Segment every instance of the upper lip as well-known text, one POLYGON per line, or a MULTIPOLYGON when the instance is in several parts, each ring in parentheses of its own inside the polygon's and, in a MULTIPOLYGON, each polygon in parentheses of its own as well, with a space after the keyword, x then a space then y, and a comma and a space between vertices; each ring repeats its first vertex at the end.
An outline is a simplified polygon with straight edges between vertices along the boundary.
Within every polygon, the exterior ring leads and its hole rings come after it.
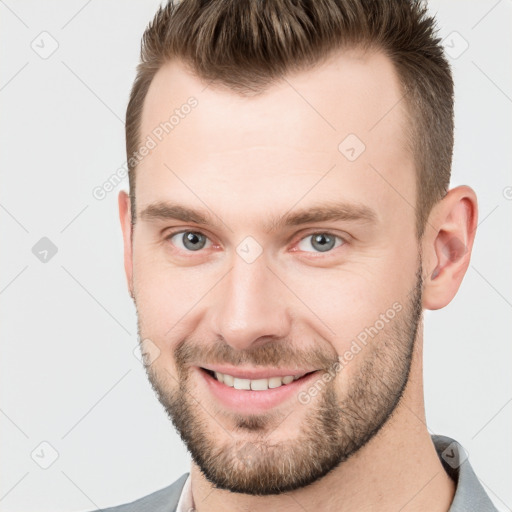
POLYGON ((230 375, 237 378, 248 379, 252 380, 255 379, 261 379, 274 377, 295 376, 302 375, 318 370, 316 369, 284 368, 272 368, 262 369, 248 368, 234 367, 226 365, 202 365, 201 368, 230 375))

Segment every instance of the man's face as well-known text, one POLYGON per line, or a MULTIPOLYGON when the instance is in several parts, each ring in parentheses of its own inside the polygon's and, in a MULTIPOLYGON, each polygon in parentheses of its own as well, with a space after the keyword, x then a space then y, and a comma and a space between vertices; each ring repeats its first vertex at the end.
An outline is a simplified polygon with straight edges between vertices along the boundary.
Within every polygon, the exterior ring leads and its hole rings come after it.
POLYGON ((151 356, 146 366, 151 383, 200 469, 217 487, 250 494, 275 494, 304 486, 320 478, 360 449, 386 423, 406 386, 421 309, 421 266, 415 234, 415 175, 413 158, 405 142, 406 124, 401 92, 391 62, 381 54, 365 55, 354 51, 343 53, 318 69, 291 76, 258 97, 239 97, 233 92, 206 86, 175 61, 159 70, 148 91, 142 119, 141 141, 149 136, 158 143, 138 166, 136 184, 136 220, 127 270, 137 308, 140 337, 151 356), (235 389, 217 381, 202 368, 222 368, 237 378, 260 369, 268 377, 317 371, 284 385, 266 390, 235 389), (175 206, 197 211, 209 222, 203 225, 195 218, 171 218, 175 206), (306 212, 316 213, 343 205, 343 213, 336 218, 307 218, 306 212), (172 128, 167 135, 161 125, 178 109, 172 128), (193 108, 182 108, 192 96, 197 102, 193 108))

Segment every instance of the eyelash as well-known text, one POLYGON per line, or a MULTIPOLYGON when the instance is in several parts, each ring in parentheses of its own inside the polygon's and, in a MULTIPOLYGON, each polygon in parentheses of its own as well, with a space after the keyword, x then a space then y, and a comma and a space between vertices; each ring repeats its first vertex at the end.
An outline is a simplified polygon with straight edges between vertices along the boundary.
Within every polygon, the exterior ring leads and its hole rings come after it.
MULTIPOLYGON (((294 245, 296 245, 303 240, 316 235, 326 235, 334 238, 341 241, 342 243, 323 253, 320 251, 303 251, 303 252, 316 254, 320 255, 325 254, 332 254, 336 248, 338 249, 348 243, 347 239, 335 234, 328 231, 314 231, 306 234, 301 237, 294 245)), ((165 240, 170 242, 173 237, 179 234, 190 233, 198 234, 204 236, 211 242, 210 238, 205 234, 200 231, 189 229, 184 230, 182 229, 169 233, 165 238, 165 240)), ((194 252, 201 253, 203 249, 196 251, 185 251, 185 252, 193 254, 194 252)), ((177 250, 181 251, 181 249, 177 249, 177 250)))

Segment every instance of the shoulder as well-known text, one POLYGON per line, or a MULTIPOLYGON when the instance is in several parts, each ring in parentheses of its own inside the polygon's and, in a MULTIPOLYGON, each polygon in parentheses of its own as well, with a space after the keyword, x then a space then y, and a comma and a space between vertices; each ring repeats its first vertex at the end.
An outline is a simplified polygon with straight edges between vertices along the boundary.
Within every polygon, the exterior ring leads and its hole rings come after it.
POLYGON ((185 473, 178 479, 170 485, 154 492, 135 501, 106 509, 102 509, 103 512, 175 512, 182 490, 189 473, 185 473))
POLYGON ((481 484, 470 463, 467 454, 462 446, 455 440, 447 436, 437 435, 431 435, 432 440, 444 469, 454 482, 456 486, 456 491, 449 512, 462 512, 476 510, 480 512, 498 512, 493 503, 481 484))

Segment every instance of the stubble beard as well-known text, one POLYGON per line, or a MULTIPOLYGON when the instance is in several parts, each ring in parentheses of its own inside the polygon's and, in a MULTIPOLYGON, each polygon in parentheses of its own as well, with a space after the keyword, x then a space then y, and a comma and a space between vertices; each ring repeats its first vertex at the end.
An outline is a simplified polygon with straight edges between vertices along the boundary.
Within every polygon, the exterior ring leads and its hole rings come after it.
MULTIPOLYGON (((326 383, 321 392, 306 405, 297 403, 302 421, 296 438, 272 443, 269 437, 285 421, 293 421, 293 416, 298 414, 296 409, 286 415, 279 415, 274 411, 257 415, 229 414, 219 408, 215 417, 202 405, 195 397, 186 363, 187 347, 184 339, 175 356, 178 380, 167 371, 154 364, 146 366, 148 377, 156 394, 196 464, 209 482, 218 488, 237 493, 262 496, 280 494, 304 487, 318 480, 333 470, 368 443, 392 416, 398 405, 408 382, 416 337, 422 314, 422 266, 420 261, 415 284, 402 311, 356 356, 365 358, 342 393, 336 390, 336 378, 326 383)), ((274 345, 274 356, 279 349, 274 345)))

